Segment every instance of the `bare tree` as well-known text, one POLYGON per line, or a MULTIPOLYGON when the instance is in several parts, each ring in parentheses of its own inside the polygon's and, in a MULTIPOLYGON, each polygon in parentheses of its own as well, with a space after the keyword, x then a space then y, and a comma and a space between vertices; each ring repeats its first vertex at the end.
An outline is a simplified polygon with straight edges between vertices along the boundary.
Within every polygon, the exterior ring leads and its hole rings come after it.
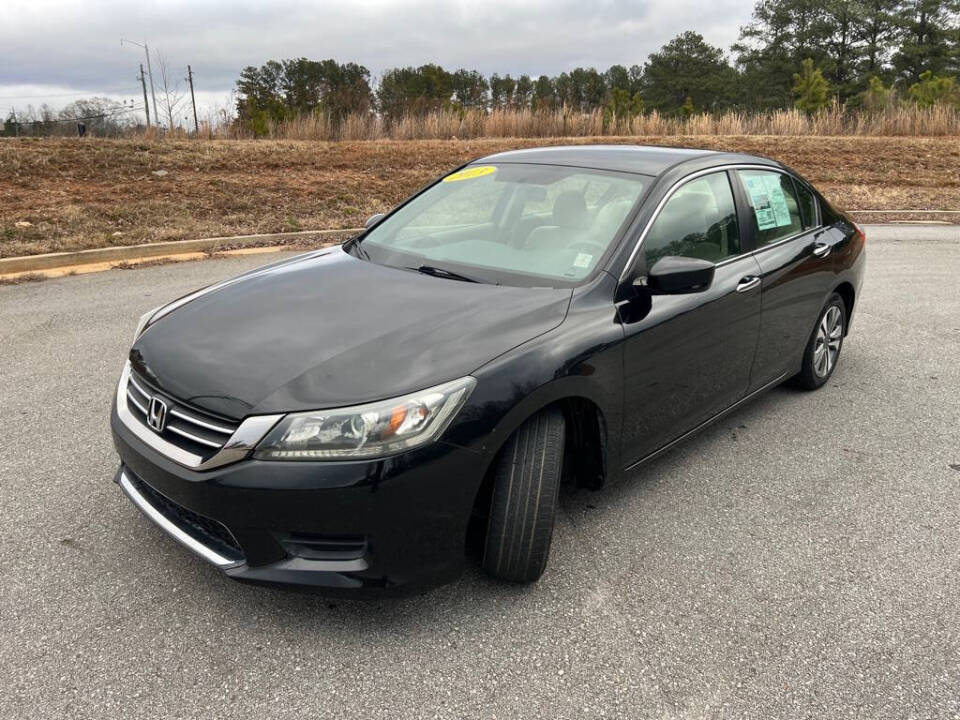
POLYGON ((169 129, 174 129, 174 116, 184 102, 186 96, 177 73, 172 69, 165 55, 157 53, 160 77, 160 90, 158 102, 161 111, 166 115, 169 129))

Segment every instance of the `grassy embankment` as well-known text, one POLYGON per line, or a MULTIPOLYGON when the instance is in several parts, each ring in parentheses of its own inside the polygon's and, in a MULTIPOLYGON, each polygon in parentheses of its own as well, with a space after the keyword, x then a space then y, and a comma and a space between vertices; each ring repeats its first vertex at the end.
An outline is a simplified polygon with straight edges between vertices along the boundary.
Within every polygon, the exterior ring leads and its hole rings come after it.
MULTIPOLYGON (((367 215, 387 209, 432 178, 472 158, 507 149, 570 142, 636 143, 698 147, 763 154, 785 162, 807 177, 839 206, 850 209, 960 209, 960 139, 956 137, 910 137, 747 135, 696 135, 512 139, 508 138, 320 142, 289 140, 178 140, 16 139, 0 140, 0 257, 190 238, 359 226, 367 215)), ((891 216, 862 215, 860 219, 877 221, 891 216)))

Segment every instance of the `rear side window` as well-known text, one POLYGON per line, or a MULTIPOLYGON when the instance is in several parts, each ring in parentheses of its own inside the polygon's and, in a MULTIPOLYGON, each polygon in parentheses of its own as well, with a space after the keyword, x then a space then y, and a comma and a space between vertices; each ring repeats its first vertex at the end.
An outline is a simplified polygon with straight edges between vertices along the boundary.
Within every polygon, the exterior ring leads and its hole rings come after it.
POLYGON ((669 199, 654 222, 643 242, 643 250, 647 269, 651 268, 656 261, 665 256, 693 257, 715 262, 740 254, 740 240, 734 201, 729 179, 725 172, 718 172, 691 181, 680 187, 669 199))
POLYGON ((817 196, 821 214, 821 224, 828 226, 831 226, 840 221, 841 217, 836 211, 819 193, 817 196))
POLYGON ((758 247, 769 244, 803 231, 803 224, 798 201, 791 178, 781 173, 768 171, 738 170, 738 174, 745 188, 751 207, 751 214, 758 247))
POLYGON ((814 227, 818 225, 817 214, 817 202, 811 190, 798 180, 794 180, 794 184, 797 194, 803 221, 803 226, 805 229, 814 227))

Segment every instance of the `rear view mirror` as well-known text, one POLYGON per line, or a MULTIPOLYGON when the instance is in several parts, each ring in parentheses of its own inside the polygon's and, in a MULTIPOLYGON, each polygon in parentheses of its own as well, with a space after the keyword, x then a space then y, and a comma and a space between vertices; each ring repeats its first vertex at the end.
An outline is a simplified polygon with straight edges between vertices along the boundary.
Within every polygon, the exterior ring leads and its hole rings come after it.
POLYGON ((386 215, 385 213, 378 213, 371 216, 365 221, 364 226, 365 229, 368 229, 379 223, 386 215))
POLYGON ((547 196, 547 188, 543 185, 524 185, 524 199, 530 202, 542 202, 546 200, 547 196))
POLYGON ((667 256, 658 260, 649 270, 647 284, 651 290, 667 294, 674 294, 696 292, 704 290, 711 284, 714 276, 715 264, 708 261, 696 258, 671 256, 667 256))

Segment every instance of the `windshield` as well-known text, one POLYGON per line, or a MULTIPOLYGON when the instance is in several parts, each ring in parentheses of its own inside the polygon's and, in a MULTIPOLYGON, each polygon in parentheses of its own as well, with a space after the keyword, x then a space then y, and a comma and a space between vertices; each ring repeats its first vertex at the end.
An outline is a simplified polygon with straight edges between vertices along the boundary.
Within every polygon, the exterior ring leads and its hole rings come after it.
POLYGON ((649 180, 646 176, 578 168, 528 164, 472 165, 444 178, 365 234, 356 253, 382 265, 451 273, 485 282, 526 285, 573 285, 590 275, 606 252, 649 180))

